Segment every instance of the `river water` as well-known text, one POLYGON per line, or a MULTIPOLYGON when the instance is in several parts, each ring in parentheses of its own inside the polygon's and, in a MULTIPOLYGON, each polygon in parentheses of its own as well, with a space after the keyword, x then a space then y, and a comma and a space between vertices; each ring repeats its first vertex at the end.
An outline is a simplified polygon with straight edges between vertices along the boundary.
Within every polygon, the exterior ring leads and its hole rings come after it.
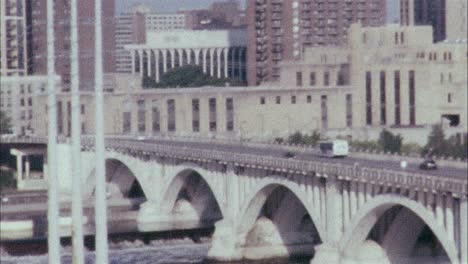
MULTIPOLYGON (((210 247, 209 243, 203 244, 177 245, 166 245, 155 247, 151 247, 147 246, 139 248, 117 249, 113 249, 109 250, 109 262, 112 264, 182 264, 195 263, 199 264, 204 263, 217 263, 204 260, 210 247)), ((1 256, 1 264, 47 264, 47 255, 39 256, 25 256, 21 257, 1 256)), ((310 259, 304 258, 302 259, 274 259, 259 261, 250 261, 232 262, 230 263, 255 264, 284 264, 288 263, 293 264, 304 264, 309 263, 310 259)), ((86 255, 86 264, 90 264, 94 263, 94 252, 88 252, 86 255)), ((62 256, 62 263, 68 264, 72 262, 70 253, 64 253, 62 256)))

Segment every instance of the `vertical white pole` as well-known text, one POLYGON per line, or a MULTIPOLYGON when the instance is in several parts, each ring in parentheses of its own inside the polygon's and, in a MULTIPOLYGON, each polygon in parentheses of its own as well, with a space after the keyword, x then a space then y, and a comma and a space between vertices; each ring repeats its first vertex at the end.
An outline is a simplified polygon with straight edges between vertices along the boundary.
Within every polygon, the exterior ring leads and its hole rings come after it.
POLYGON ((159 50, 156 50, 155 53, 155 78, 156 82, 159 82, 159 50))
POLYGON ((228 48, 224 48, 223 50, 224 64, 224 78, 228 78, 228 50, 229 50, 228 48))
POLYGON ((78 53, 77 3, 77 0, 71 0, 71 33, 70 37, 71 47, 71 113, 71 125, 72 129, 71 133, 72 141, 72 181, 73 185, 72 192, 72 235, 73 257, 73 264, 84 264, 83 228, 83 224, 82 219, 83 215, 82 206, 81 181, 81 142, 80 138, 81 130, 79 87, 79 76, 78 53))
POLYGON ((59 205, 57 181, 57 166, 56 155, 57 121, 56 99, 55 88, 55 65, 54 29, 54 23, 53 0, 47 0, 47 74, 48 96, 48 146, 47 150, 48 160, 48 241, 48 262, 52 264, 56 264, 60 263, 60 245, 59 222, 59 205))
POLYGON ((95 236, 96 256, 96 263, 103 264, 107 264, 108 262, 107 220, 107 214, 105 179, 104 137, 104 130, 103 123, 104 119, 103 114, 103 82, 102 41, 102 34, 101 17, 102 5, 101 0, 95 0, 95 87, 96 107, 95 111, 96 125, 95 139, 96 165, 95 216, 95 220, 96 232, 95 236))

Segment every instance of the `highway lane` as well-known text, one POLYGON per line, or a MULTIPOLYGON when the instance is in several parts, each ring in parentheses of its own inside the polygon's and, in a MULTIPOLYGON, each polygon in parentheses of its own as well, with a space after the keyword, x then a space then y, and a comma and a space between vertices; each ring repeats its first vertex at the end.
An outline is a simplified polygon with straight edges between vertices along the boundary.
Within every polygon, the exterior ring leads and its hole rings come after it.
MULTIPOLYGON (((384 160, 372 160, 352 157, 340 158, 331 158, 319 156, 313 149, 308 150, 303 150, 295 152, 298 155, 293 158, 299 160, 306 160, 317 161, 327 163, 336 163, 350 165, 356 165, 371 168, 385 169, 397 171, 402 171, 414 173, 419 173, 440 176, 452 177, 460 179, 467 179, 467 170, 456 168, 439 166, 439 169, 430 171, 418 169, 420 163, 409 162, 406 169, 400 168, 400 161, 384 160)), ((266 146, 253 147, 240 144, 236 145, 218 143, 204 142, 181 141, 179 140, 175 141, 147 139, 145 140, 134 140, 137 142, 143 142, 151 144, 160 145, 183 147, 194 149, 209 150, 215 150, 233 153, 257 155, 274 157, 285 158, 285 154, 288 150, 279 146, 274 146, 270 147, 266 146)), ((422 163, 423 159, 420 160, 422 163)))

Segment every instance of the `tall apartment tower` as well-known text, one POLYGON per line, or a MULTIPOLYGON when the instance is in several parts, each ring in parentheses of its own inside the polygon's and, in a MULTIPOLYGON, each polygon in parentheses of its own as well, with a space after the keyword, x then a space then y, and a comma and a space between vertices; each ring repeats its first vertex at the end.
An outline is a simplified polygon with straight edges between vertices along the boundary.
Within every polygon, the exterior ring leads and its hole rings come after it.
POLYGON ((264 82, 279 80, 279 65, 281 61, 299 59, 305 47, 332 45, 336 46, 346 43, 347 37, 347 30, 352 23, 360 22, 363 26, 379 26, 385 24, 386 18, 386 0, 348 0, 342 1, 332 0, 248 0, 247 7, 248 35, 249 39, 248 50, 248 85, 257 85, 264 82))
POLYGON ((434 42, 438 42, 444 40, 446 37, 446 33, 447 29, 446 24, 446 19, 448 19, 446 5, 451 2, 455 2, 459 0, 448 0, 450 1, 442 0, 400 0, 400 20, 402 25, 432 25, 433 31, 434 42))
MULTIPOLYGON (((94 27, 95 23, 94 8, 94 0, 77 1, 79 50, 80 90, 94 90, 94 75, 95 71, 94 62, 95 47, 94 38, 94 27)), ((66 91, 70 89, 70 37, 70 0, 63 0, 54 2, 55 57, 56 55, 55 68, 57 74, 61 77, 64 91, 66 91)), ((31 19, 31 25, 28 32, 31 42, 28 46, 30 47, 31 65, 31 73, 36 74, 47 74, 47 49, 46 32, 47 12, 46 0, 28 0, 31 19)), ((114 54, 114 20, 115 0, 106 0, 103 6, 102 16, 103 34, 103 53, 104 72, 113 72, 115 67, 114 54)))
POLYGON ((0 76, 5 76, 26 75, 28 71, 27 66, 28 57, 27 46, 27 21, 25 0, 1 0, 0 3, 0 76))

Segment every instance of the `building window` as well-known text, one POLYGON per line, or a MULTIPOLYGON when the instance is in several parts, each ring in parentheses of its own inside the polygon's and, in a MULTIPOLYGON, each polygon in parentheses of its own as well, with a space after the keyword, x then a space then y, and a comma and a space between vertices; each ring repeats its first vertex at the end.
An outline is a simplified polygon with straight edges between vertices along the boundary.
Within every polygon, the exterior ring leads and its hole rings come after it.
POLYGON ((83 104, 81 104, 81 114, 84 115, 85 113, 85 105, 83 104))
POLYGON ((265 97, 260 97, 260 104, 263 105, 264 105, 266 101, 265 97))
POLYGON ((302 72, 296 72, 296 86, 302 86, 302 72))
POLYGON ((217 127, 216 121, 217 117, 216 112, 216 98, 209 98, 209 131, 216 131, 217 127))
POLYGON ((453 74, 449 73, 448 78, 449 83, 453 82, 452 81, 452 75, 453 74))
POLYGON ((145 122, 146 124, 146 117, 145 119, 146 114, 145 105, 145 100, 138 100, 137 103, 137 107, 138 109, 137 114, 138 132, 140 133, 144 133, 146 129, 145 122))
POLYGON ((410 70, 412 71, 409 71, 409 111, 410 125, 414 125, 416 124, 415 107, 415 74, 414 70, 410 70))
POLYGON ((67 103, 67 136, 70 136, 71 134, 71 103, 69 100, 67 103))
POLYGON ((296 96, 291 96, 291 104, 296 104, 296 96))
POLYGON ((380 74, 380 123, 381 125, 385 125, 386 123, 386 76, 385 71, 381 71, 380 74))
POLYGON ((306 99, 307 101, 307 103, 311 103, 312 102, 312 98, 311 95, 307 95, 306 99))
POLYGON ((315 72, 311 72, 310 75, 310 86, 315 86, 316 84, 316 74, 315 72))
POLYGON ((175 100, 173 99, 168 99, 167 102, 167 106, 168 120, 167 118, 168 130, 169 132, 173 132, 176 131, 176 109, 175 100))
POLYGON ((324 81, 324 86, 329 86, 330 79, 329 76, 330 78, 329 72, 324 72, 324 79, 323 83, 324 81))
POLYGON ((367 70, 365 78, 366 96, 366 124, 368 125, 372 125, 372 79, 371 72, 367 70))
POLYGON ((28 106, 32 106, 32 98, 28 98, 28 106))
POLYGON ((233 131, 234 129, 234 110, 233 99, 231 98, 226 98, 226 130, 229 131, 233 131))
POLYGON ((131 112, 123 112, 123 133, 126 134, 130 133, 131 131, 131 112))
POLYGON ((440 83, 443 84, 444 80, 444 74, 442 73, 440 73, 440 83))
POLYGON ((346 97, 346 126, 348 127, 352 127, 352 94, 347 94, 346 97))
POLYGON ((192 99, 192 131, 195 132, 199 132, 200 124, 200 114, 199 103, 199 99, 192 99))
POLYGON ((394 42, 395 40, 395 44, 398 44, 399 40, 399 36, 397 32, 395 32, 394 36, 395 34, 394 38, 395 36, 394 42))
POLYGON ((20 105, 22 106, 26 105, 25 104, 24 98, 21 98, 20 101, 20 105))
POLYGON ((157 101, 155 100, 153 100, 152 105, 152 129, 153 133, 161 132, 160 131, 160 113, 159 109, 157 105, 157 101))
POLYGON ((63 114, 62 103, 63 102, 59 101, 57 103, 57 133, 60 134, 58 135, 63 134, 63 114))
POLYGON ((400 100, 400 73, 399 71, 395 71, 394 74, 394 92, 395 112, 395 125, 400 125, 401 123, 401 119, 400 100))
POLYGON ((452 94, 450 93, 448 93, 447 98, 447 102, 450 103, 452 102, 452 94))
POLYGON ((276 96, 276 104, 280 104, 281 102, 281 97, 280 96, 276 96))
POLYGON ((326 95, 322 95, 321 98, 321 125, 322 129, 327 129, 328 127, 328 121, 327 104, 327 97, 326 95))
POLYGON ((400 32, 400 38, 401 44, 404 44, 404 32, 400 32))

